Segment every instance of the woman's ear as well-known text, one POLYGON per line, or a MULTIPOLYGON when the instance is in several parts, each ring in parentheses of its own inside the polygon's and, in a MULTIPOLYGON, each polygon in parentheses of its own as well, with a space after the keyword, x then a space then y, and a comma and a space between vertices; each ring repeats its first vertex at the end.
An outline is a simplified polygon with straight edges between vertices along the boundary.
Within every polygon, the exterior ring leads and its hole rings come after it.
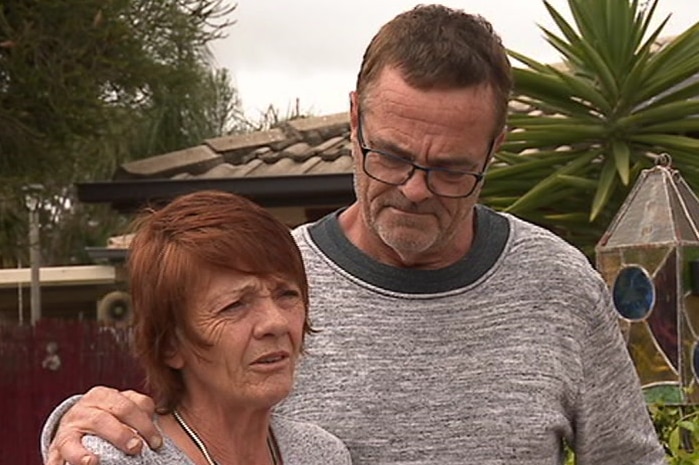
POLYGON ((181 345, 178 339, 179 338, 171 337, 166 344, 166 347, 164 353, 165 358, 164 360, 166 364, 170 367, 174 369, 182 369, 185 365, 185 360, 182 354, 181 349, 181 345))

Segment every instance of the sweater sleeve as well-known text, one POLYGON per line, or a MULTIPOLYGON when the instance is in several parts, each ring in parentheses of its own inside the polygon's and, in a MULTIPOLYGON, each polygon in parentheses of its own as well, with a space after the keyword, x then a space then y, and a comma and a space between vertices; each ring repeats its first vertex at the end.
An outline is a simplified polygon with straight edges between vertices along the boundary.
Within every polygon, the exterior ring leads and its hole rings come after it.
POLYGON ((44 463, 47 459, 48 449, 57 429, 62 416, 74 405, 75 405, 82 396, 80 395, 76 395, 66 399, 53 410, 48 417, 43 427, 40 438, 40 448, 44 463))
POLYGON ((89 435, 83 437, 82 442, 86 448, 100 457, 100 465, 157 465, 160 463, 179 463, 177 462, 161 462, 157 460, 157 456, 146 447, 141 454, 130 456, 122 452, 108 442, 95 436, 89 435))
POLYGON ((574 448, 578 465, 658 465, 666 463, 665 455, 660 445, 643 397, 639 380, 620 331, 616 314, 606 284, 599 282, 600 296, 591 316, 582 352, 583 380, 579 393, 575 422, 574 448))

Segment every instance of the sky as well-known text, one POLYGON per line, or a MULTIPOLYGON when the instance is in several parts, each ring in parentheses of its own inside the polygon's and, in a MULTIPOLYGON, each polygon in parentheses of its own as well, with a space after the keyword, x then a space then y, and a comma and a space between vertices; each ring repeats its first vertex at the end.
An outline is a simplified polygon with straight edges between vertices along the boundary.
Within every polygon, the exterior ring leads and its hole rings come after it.
MULTIPOLYGON (((246 116, 255 120, 272 104, 283 116, 297 106, 304 114, 323 115, 347 111, 350 92, 353 88, 364 50, 373 36, 383 24, 399 13, 423 2, 399 0, 239 0, 232 16, 236 22, 228 31, 227 37, 213 43, 212 48, 216 66, 228 69, 238 90, 246 116)), ((559 32, 541 0, 444 0, 442 4, 481 15, 491 22, 507 47, 543 62, 559 62, 559 54, 543 38, 538 25, 559 32)), ((670 18, 661 36, 677 35, 699 21, 699 6, 696 0, 659 0, 654 17, 655 27, 670 14, 670 18)), ((550 4, 565 17, 570 18, 566 0, 549 0, 550 4)))

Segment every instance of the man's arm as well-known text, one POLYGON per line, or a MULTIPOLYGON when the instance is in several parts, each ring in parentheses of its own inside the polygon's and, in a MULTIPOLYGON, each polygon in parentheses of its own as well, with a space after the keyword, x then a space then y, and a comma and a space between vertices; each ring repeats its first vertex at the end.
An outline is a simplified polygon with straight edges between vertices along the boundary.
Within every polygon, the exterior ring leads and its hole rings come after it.
POLYGON ((72 465, 97 465, 99 458, 84 448, 81 440, 84 435, 91 434, 102 438, 127 454, 135 454, 141 451, 142 437, 146 439, 149 446, 155 449, 162 445, 162 438, 152 420, 155 408, 151 398, 134 391, 125 391, 121 392, 111 388, 98 386, 92 389, 82 396, 76 396, 68 399, 58 406, 47 419, 42 432, 41 445, 45 465, 63 465, 65 461, 72 465))
POLYGON ((587 337, 583 344, 584 380, 580 390, 575 430, 575 443, 576 463, 583 465, 608 465, 631 464, 655 465, 666 464, 665 455, 653 427, 634 367, 623 341, 611 299, 603 292, 596 315, 592 318, 587 337))

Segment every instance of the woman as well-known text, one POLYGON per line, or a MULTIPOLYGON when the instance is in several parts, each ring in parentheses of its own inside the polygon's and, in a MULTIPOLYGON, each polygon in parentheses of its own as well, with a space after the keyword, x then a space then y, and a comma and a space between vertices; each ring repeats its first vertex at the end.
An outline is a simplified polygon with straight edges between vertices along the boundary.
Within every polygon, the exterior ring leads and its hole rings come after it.
POLYGON ((233 465, 350 464, 349 452, 340 440, 318 427, 273 415, 272 408, 289 394, 293 384, 296 362, 303 349, 304 336, 311 332, 308 317, 308 288, 301 256, 287 228, 262 208, 236 195, 211 191, 202 191, 178 198, 159 211, 150 213, 137 221, 137 231, 131 244, 128 266, 134 310, 134 344, 136 353, 144 367, 149 387, 157 402, 157 424, 166 437, 164 446, 155 453, 145 446, 140 456, 127 456, 96 436, 86 436, 83 440, 86 447, 101 455, 101 464, 162 464, 233 465))

